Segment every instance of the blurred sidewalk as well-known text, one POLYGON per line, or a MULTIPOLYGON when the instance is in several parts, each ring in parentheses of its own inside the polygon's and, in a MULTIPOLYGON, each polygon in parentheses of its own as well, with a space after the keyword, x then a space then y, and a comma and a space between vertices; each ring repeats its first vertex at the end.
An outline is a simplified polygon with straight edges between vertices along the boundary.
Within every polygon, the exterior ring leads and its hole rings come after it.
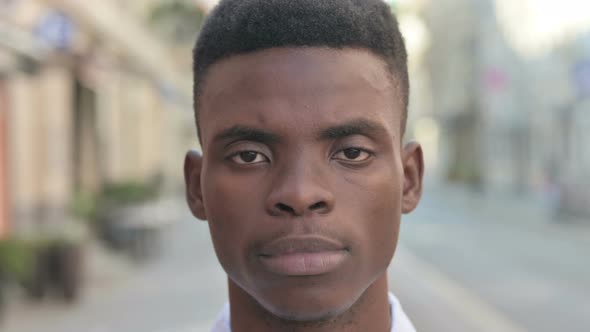
POLYGON ((85 260, 83 289, 79 300, 70 304, 53 296, 48 296, 41 301, 34 301, 30 299, 19 289, 12 288, 9 294, 3 318, 0 322, 0 331, 11 331, 15 332, 28 331, 42 331, 46 325, 58 320, 64 315, 73 314, 80 303, 95 302, 124 284, 137 270, 127 258, 119 253, 112 252, 96 240, 92 239, 84 246, 85 260))
MULTIPOLYGON (((46 298, 39 302, 28 299, 21 289, 14 288, 9 291, 3 319, 0 319, 0 331, 23 332, 42 331, 47 325, 57 324, 68 317, 74 317, 79 313, 83 312, 83 308, 95 307, 107 302, 119 291, 129 288, 129 284, 146 268, 150 267, 150 261, 140 262, 134 261, 128 252, 117 251, 109 248, 93 235, 84 246, 84 279, 80 299, 72 303, 67 303, 50 293, 46 298)), ((165 241, 171 228, 186 216, 186 205, 183 197, 177 196, 162 199, 154 203, 152 211, 157 219, 162 220, 163 216, 167 216, 168 222, 161 225, 160 235, 165 241)))

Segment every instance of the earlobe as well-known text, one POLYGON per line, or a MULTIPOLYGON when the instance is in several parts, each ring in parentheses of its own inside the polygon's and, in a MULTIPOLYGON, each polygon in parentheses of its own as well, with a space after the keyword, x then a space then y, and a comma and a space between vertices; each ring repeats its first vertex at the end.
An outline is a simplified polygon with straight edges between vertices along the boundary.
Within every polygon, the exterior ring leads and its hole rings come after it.
POLYGON ((423 153, 420 145, 416 142, 409 142, 404 148, 402 159, 404 172, 402 207, 402 213, 406 214, 412 212, 417 206, 422 195, 423 185, 424 166, 423 153))
POLYGON ((186 199, 189 207, 193 215, 197 218, 203 220, 207 220, 204 204, 201 185, 202 157, 196 150, 191 150, 186 153, 184 168, 184 174, 186 189, 186 199))

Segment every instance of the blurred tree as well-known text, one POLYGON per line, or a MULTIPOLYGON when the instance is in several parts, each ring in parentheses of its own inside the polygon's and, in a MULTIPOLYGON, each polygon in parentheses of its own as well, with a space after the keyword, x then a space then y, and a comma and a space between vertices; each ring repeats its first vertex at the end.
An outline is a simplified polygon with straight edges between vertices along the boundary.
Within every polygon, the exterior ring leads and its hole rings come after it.
POLYGON ((176 44, 184 44, 193 43, 200 29, 206 14, 199 8, 193 4, 180 0, 170 1, 157 4, 149 11, 148 24, 163 40, 176 44))

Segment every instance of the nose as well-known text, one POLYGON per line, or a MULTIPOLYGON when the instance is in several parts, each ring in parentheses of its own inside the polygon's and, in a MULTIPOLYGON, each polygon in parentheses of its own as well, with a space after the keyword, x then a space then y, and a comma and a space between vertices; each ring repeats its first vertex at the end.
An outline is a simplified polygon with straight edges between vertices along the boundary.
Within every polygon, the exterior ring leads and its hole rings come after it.
POLYGON ((333 210, 334 206, 334 197, 332 192, 328 187, 326 177, 321 175, 318 169, 314 169, 309 163, 300 160, 277 171, 272 188, 267 198, 266 207, 268 213, 273 216, 292 216, 296 217, 314 214, 327 214, 333 210))

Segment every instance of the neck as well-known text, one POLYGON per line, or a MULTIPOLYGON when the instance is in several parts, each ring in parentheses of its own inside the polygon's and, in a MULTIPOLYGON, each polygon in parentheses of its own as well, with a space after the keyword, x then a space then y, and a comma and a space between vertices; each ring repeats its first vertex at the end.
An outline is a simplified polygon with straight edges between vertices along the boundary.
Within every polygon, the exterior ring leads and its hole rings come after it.
POLYGON ((385 273, 368 287, 355 304, 348 310, 339 316, 327 321, 317 322, 301 322, 287 321, 275 316, 262 307, 258 302, 236 284, 229 280, 229 291, 232 332, 246 332, 250 331, 267 332, 273 331, 304 332, 324 332, 331 331, 354 332, 377 331, 389 332, 391 328, 391 309, 389 304, 387 280, 385 273))

